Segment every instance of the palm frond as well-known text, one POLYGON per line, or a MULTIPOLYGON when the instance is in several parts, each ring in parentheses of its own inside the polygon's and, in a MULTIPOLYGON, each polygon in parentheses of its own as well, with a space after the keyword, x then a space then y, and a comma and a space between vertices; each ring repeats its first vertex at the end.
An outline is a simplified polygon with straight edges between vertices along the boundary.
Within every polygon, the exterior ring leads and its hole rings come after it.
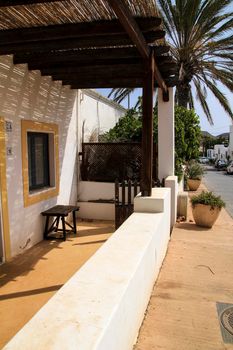
POLYGON ((195 78, 193 81, 196 88, 196 94, 197 98, 199 101, 203 110, 205 113, 210 124, 213 125, 213 121, 212 116, 210 110, 206 101, 206 96, 204 94, 199 80, 195 78))
POLYGON ((227 99, 225 95, 218 89, 216 85, 211 82, 210 80, 206 79, 204 81, 207 86, 218 100, 228 115, 233 119, 233 114, 230 107, 227 99))

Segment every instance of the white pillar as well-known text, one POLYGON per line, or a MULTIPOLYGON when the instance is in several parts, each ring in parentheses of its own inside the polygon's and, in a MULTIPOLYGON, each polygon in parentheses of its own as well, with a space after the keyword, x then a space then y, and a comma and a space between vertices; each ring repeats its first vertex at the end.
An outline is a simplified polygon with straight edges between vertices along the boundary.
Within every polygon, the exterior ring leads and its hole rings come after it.
POLYGON ((174 130, 174 89, 169 87, 169 101, 164 103, 161 89, 159 87, 158 96, 158 178, 161 180, 166 178, 174 175, 174 157, 175 153, 174 130))

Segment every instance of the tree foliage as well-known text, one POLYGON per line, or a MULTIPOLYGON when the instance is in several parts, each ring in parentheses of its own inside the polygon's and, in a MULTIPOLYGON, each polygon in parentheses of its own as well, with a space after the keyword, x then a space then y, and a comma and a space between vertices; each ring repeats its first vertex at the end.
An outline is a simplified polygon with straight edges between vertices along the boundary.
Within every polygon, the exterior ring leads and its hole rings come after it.
MULTIPOLYGON (((176 106, 175 109, 175 149, 176 171, 179 176, 181 164, 185 161, 197 158, 199 154, 199 149, 201 133, 199 123, 199 118, 193 110, 188 110, 183 107, 176 106)), ((102 138, 103 140, 111 142, 122 142, 126 141, 141 142, 142 136, 142 119, 141 110, 130 109, 123 118, 121 118, 114 128, 110 129, 102 138)), ((157 110, 155 107, 153 121, 154 125, 153 132, 153 139, 156 144, 158 141, 158 119, 157 110)))

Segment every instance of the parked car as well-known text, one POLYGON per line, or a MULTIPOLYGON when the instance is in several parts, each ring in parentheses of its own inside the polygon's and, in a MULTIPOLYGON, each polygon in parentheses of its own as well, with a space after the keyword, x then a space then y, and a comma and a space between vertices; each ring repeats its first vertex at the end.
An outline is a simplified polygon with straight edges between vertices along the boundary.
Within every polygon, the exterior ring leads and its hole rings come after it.
POLYGON ((215 166, 218 170, 225 169, 226 169, 227 165, 227 162, 224 160, 219 159, 221 160, 217 160, 215 164, 215 166))
POLYGON ((226 169, 228 175, 229 174, 233 174, 233 161, 230 161, 226 169))
POLYGON ((209 162, 209 158, 205 157, 199 157, 198 162, 202 164, 208 164, 209 162))

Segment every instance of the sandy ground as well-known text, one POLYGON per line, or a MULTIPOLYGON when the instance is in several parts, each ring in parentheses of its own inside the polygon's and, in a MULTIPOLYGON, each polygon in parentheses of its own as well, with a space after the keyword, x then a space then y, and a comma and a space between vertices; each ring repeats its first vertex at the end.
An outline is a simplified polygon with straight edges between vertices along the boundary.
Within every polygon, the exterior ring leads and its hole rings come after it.
POLYGON ((222 210, 220 216, 212 229, 206 229, 196 226, 192 220, 192 215, 189 207, 189 216, 187 222, 176 224, 172 235, 167 254, 158 279, 154 287, 144 321, 140 331, 139 338, 134 350, 210 350, 233 349, 233 344, 224 344, 221 334, 216 306, 216 302, 229 303, 233 304, 233 221, 226 211, 222 210))
POLYGON ((95 222, 78 222, 78 236, 70 235, 65 242, 59 240, 47 241, 43 241, 8 263, 0 265, 0 348, 10 340, 52 296, 96 251, 108 238, 114 230, 114 222, 93 221, 95 222))

